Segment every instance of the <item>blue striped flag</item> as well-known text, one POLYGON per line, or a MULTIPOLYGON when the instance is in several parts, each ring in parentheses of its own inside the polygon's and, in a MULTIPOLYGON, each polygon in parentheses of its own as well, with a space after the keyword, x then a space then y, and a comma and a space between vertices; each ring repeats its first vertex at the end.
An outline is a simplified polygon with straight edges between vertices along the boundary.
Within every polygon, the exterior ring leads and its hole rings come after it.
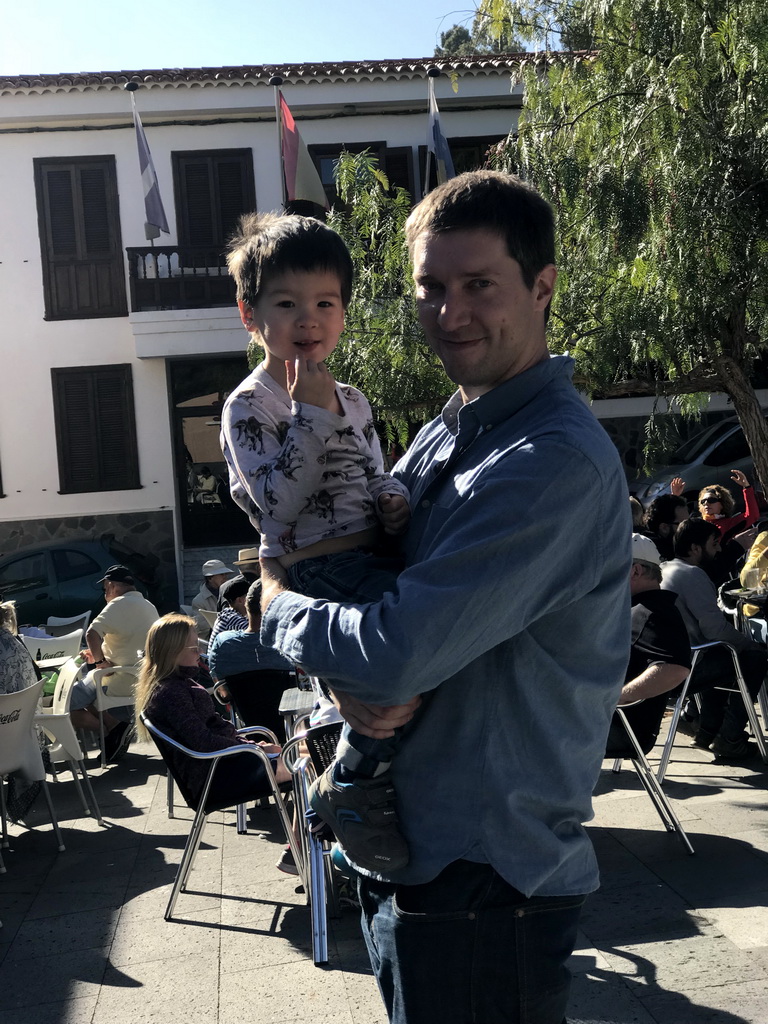
POLYGON ((158 185, 157 177, 141 120, 135 104, 133 93, 131 93, 133 117, 136 133, 140 169, 143 185, 146 221, 145 226, 145 235, 148 240, 157 238, 161 232, 170 233, 158 185))
POLYGON ((455 175, 453 162, 447 141, 441 130, 439 112, 436 101, 434 87, 434 78, 428 78, 429 98, 429 117, 427 137, 427 147, 434 157, 438 184, 442 184, 455 175))

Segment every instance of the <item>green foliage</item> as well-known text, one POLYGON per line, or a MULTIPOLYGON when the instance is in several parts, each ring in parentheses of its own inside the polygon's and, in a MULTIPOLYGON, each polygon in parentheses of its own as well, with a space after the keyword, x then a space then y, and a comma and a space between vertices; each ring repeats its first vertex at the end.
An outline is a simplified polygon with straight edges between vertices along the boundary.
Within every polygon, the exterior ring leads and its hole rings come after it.
POLYGON ((343 237, 351 253, 355 269, 353 297, 347 311, 344 335, 328 365, 336 378, 360 388, 371 403, 378 419, 384 424, 389 440, 396 440, 405 447, 411 428, 433 417, 454 388, 423 339, 413 300, 410 266, 403 228, 410 211, 410 196, 403 188, 391 187, 375 158, 367 152, 360 154, 342 154, 336 169, 336 186, 342 204, 331 212, 327 222, 343 237))
MULTIPOLYGON (((555 348, 574 352, 580 373, 593 393, 617 393, 622 381, 644 382, 659 393, 726 390, 741 415, 754 400, 748 379, 754 359, 768 348, 768 20, 764 0, 569 0, 540 4, 487 0, 480 5, 495 17, 506 17, 516 31, 545 44, 570 28, 595 47, 592 57, 553 56, 546 66, 532 62, 524 72, 526 99, 517 137, 499 160, 517 168, 547 196, 559 214, 562 276, 549 332, 555 348)), ((749 438, 756 458, 757 437, 749 438)))
POLYGON ((479 8, 474 14, 471 32, 464 24, 455 24, 447 30, 441 33, 440 45, 435 48, 435 56, 464 56, 472 54, 483 54, 521 52, 524 48, 523 42, 514 33, 508 19, 492 17, 479 8))

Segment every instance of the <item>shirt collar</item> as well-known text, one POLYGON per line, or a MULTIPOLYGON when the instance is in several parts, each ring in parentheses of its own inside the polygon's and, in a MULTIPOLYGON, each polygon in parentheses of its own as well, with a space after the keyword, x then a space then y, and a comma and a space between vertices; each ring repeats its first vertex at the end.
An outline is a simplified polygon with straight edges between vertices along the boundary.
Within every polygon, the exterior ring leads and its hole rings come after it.
POLYGON ((505 381, 492 390, 464 405, 458 390, 447 402, 441 414, 444 425, 451 434, 457 436, 469 433, 473 435, 480 429, 489 430, 517 413, 554 379, 561 378, 571 380, 575 361, 567 355, 553 355, 524 372, 505 381))

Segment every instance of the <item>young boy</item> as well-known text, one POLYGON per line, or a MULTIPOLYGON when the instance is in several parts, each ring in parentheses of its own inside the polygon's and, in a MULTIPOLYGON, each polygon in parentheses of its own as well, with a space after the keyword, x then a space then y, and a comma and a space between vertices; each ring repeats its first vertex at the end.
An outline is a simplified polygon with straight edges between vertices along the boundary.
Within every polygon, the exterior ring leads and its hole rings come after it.
MULTIPOLYGON (((361 603, 378 600, 392 588, 397 566, 393 559, 376 556, 380 528, 392 536, 406 530, 410 516, 407 490, 385 472, 369 404, 359 390, 335 381, 323 362, 337 346, 352 288, 352 262, 343 240, 322 222, 310 218, 253 213, 243 217, 228 249, 228 267, 235 280, 242 323, 265 351, 264 362, 227 398, 222 415, 222 447, 229 469, 231 494, 261 535, 260 556, 277 558, 288 573, 292 588, 313 597, 361 603)), ((310 804, 331 827, 352 862, 374 872, 391 871, 408 863, 408 850, 397 825, 392 784, 387 771, 398 740, 370 740, 345 726, 335 764, 311 787, 310 804)))

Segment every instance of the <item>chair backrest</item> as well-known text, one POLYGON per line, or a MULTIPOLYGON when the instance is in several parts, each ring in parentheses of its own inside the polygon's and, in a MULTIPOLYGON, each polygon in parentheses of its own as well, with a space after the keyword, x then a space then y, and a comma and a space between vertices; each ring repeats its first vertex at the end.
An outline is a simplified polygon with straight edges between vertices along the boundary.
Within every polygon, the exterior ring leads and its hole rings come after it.
POLYGON ((82 645, 83 629, 78 629, 65 635, 48 639, 29 637, 22 635, 21 638, 35 661, 65 657, 72 657, 80 651, 82 645))
POLYGON ((342 723, 330 723, 309 729, 306 733, 304 739, 310 759, 318 776, 322 775, 334 760, 336 756, 336 748, 341 735, 342 723))
POLYGON ((155 745, 187 805, 194 811, 198 809, 200 795, 192 792, 185 777, 179 773, 179 768, 187 754, 183 745, 174 740, 153 724, 149 718, 142 712, 140 716, 140 720, 150 734, 155 745))
POLYGON ((49 616, 46 625, 46 630, 51 636, 58 637, 62 636, 74 630, 79 629, 86 630, 91 618, 91 609, 74 616, 65 618, 53 616, 49 616))
POLYGON ((292 688, 295 684, 295 674, 289 670, 256 670, 227 675, 225 681, 238 716, 246 726, 257 725, 265 726, 274 732, 282 743, 285 738, 285 729, 283 717, 279 710, 282 695, 286 689, 292 688))
POLYGON ((0 775, 5 775, 19 770, 29 781, 45 780, 45 773, 36 732, 33 725, 33 721, 44 682, 40 680, 26 689, 8 694, 0 694, 0 775))
POLYGON ((215 625, 218 613, 216 611, 212 611, 205 609, 197 609, 197 613, 199 613, 205 620, 211 628, 215 625))
POLYGON ((80 673, 81 667, 72 657, 60 669, 55 688, 52 705, 52 714, 69 714, 72 694, 72 688, 80 673))

